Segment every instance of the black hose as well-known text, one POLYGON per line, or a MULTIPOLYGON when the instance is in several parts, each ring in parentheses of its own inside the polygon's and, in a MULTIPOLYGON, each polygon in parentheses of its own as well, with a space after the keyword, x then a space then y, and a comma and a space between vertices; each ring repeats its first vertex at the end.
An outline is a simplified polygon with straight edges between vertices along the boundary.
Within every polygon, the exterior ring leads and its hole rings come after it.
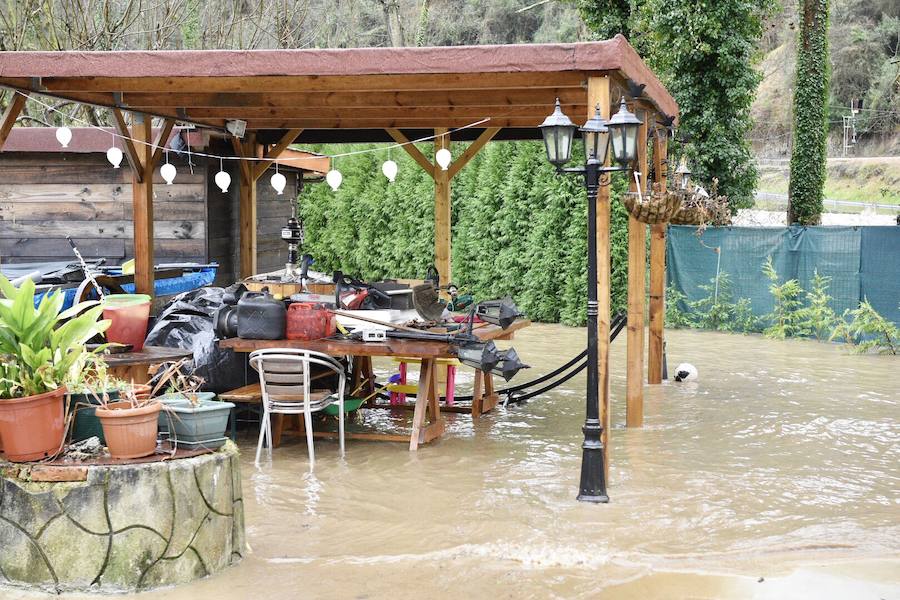
MULTIPOLYGON (((555 377, 569 369, 579 361, 585 358, 587 354, 587 349, 560 367, 549 373, 530 381, 498 390, 494 393, 501 395, 505 395, 509 398, 508 402, 519 402, 544 393, 566 382, 586 367, 587 360, 575 369, 558 380, 536 391, 517 396, 512 395, 516 392, 544 382, 555 377)), ((614 340, 627 323, 627 316, 622 312, 616 314, 611 323, 610 341, 614 340)), ((472 394, 463 396, 455 396, 455 401, 466 402, 471 402, 473 398, 472 394)), ((407 396, 415 396, 415 394, 407 394, 407 396)))

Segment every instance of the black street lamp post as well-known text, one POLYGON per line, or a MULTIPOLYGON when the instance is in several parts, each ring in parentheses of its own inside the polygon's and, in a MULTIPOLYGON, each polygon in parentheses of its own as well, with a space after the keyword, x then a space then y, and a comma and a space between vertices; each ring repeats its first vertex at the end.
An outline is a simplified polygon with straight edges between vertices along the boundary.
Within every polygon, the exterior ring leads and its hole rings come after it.
POLYGON ((557 172, 583 175, 587 192, 588 220, 587 250, 588 254, 587 343, 587 385, 585 422, 582 430, 584 435, 582 463, 578 501, 605 503, 609 501, 606 489, 602 436, 603 428, 599 413, 599 398, 597 264, 597 242, 596 219, 598 192, 601 174, 616 171, 625 171, 636 158, 637 132, 641 121, 627 109, 623 97, 619 111, 607 124, 601 116, 598 106, 593 117, 581 128, 585 144, 586 160, 584 167, 562 168, 571 158, 571 145, 575 126, 561 110, 558 98, 554 112, 541 125, 549 162, 557 168, 557 172), (616 167, 603 167, 610 144, 613 149, 613 158, 620 165, 616 167))

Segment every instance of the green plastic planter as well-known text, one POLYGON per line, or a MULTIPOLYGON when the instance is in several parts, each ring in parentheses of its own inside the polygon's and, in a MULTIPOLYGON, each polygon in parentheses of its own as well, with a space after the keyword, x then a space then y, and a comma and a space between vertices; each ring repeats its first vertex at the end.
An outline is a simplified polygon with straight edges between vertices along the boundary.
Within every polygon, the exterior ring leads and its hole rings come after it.
MULTIPOLYGON (((101 443, 105 445, 105 439, 100 421, 95 413, 98 402, 93 394, 81 393, 68 394, 68 411, 75 413, 72 436, 72 442, 78 442, 93 437, 98 437, 101 443)), ((107 391, 109 399, 114 401, 119 399, 119 389, 107 391)))
POLYGON ((171 415, 169 439, 188 445, 214 447, 225 442, 225 432, 230 414, 235 405, 229 402, 211 400, 202 401, 197 407, 186 402, 169 405, 171 415))
MULTIPOLYGON (((157 397, 164 409, 160 412, 158 425, 160 434, 169 434, 169 424, 177 418, 174 413, 167 410, 167 408, 177 406, 190 406, 191 402, 184 394, 178 393, 168 393, 157 397)), ((215 397, 214 392, 197 392, 196 395, 200 404, 212 401, 215 397)))

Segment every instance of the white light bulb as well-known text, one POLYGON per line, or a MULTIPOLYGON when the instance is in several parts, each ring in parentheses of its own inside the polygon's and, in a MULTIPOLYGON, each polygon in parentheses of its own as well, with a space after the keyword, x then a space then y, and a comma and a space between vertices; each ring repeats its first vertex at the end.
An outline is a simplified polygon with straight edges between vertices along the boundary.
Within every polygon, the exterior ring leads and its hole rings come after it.
POLYGON ((341 173, 335 169, 331 169, 326 175, 326 182, 329 184, 333 191, 335 191, 340 187, 343 178, 341 173))
POLYGON ((273 188, 274 188, 278 195, 282 195, 286 185, 286 179, 284 175, 278 172, 276 172, 271 178, 270 182, 273 188))
POLYGON ((398 171, 398 167, 397 163, 392 160, 388 160, 383 163, 382 167, 382 171, 384 175, 390 182, 394 182, 398 171))
POLYGON ((72 131, 67 127, 63 126, 56 129, 55 135, 60 144, 65 148, 67 147, 72 138, 72 131))
POLYGON ((437 162, 441 169, 446 171, 452 160, 452 155, 450 151, 446 148, 442 148, 437 151, 436 156, 437 162))
POLYGON ((231 177, 228 173, 221 169, 215 176, 214 180, 217 186, 220 188, 223 193, 228 191, 229 186, 231 182, 231 177))
POLYGON ((176 167, 167 162, 161 166, 160 170, 160 174, 166 182, 167 185, 171 185, 177 173, 176 167))
POLYGON ((123 159, 123 152, 118 148, 114 146, 108 149, 106 155, 108 160, 114 168, 120 168, 120 165, 123 159))

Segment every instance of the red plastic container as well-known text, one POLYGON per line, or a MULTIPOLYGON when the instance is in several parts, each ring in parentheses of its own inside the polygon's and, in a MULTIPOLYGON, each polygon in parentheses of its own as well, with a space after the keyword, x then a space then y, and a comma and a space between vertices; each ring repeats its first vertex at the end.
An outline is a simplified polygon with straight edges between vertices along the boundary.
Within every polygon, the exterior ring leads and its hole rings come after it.
POLYGON ((150 296, 135 294, 117 294, 106 296, 103 302, 103 317, 112 321, 110 326, 106 333, 107 342, 112 342, 132 345, 132 351, 137 352, 142 350, 147 333, 148 323, 151 305, 150 296))
POLYGON ((333 335, 336 331, 335 316, 320 304, 312 303, 291 303, 287 312, 286 339, 307 341, 320 339, 333 335))

